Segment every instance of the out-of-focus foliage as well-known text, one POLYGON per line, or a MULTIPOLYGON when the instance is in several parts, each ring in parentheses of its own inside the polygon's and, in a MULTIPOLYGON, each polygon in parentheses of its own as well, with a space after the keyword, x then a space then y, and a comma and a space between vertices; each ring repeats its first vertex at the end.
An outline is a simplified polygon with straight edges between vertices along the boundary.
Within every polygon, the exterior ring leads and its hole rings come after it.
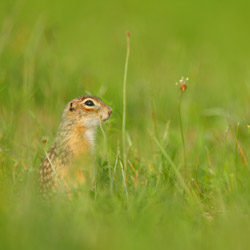
POLYGON ((154 248, 161 249, 247 249, 249 245, 249 203, 249 172, 250 76, 250 53, 249 12, 250 4, 245 1, 141 1, 117 1, 43 0, 39 1, 23 0, 1 0, 0 5, 0 240, 2 249, 150 249, 154 248), (85 186, 83 195, 76 194, 70 201, 57 200, 50 206, 44 206, 37 196, 36 185, 38 168, 55 135, 64 106, 70 99, 89 93, 102 97, 113 109, 113 113, 105 128, 108 140, 107 147, 99 130, 96 150, 97 186, 94 191, 85 186), (127 106, 128 166, 126 177, 129 198, 126 200, 120 166, 114 171, 117 148, 121 140, 122 112, 122 87, 126 48, 125 31, 131 32, 131 53, 128 72, 127 106), (189 76, 188 87, 182 97, 182 116, 188 163, 184 169, 180 129, 177 106, 180 90, 175 84, 183 76, 189 76), (171 165, 153 138, 158 140, 177 168, 191 194, 185 192, 171 165), (108 167, 114 177, 111 190, 108 167), (49 138, 46 146, 40 141, 44 137, 49 138), (110 164, 107 164, 107 150, 109 154, 110 164))

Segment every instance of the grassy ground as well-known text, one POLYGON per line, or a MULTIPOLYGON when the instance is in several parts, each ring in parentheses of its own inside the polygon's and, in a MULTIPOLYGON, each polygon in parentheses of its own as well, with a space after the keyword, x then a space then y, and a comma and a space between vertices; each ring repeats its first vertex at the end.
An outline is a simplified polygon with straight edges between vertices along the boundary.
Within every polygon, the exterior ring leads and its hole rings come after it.
POLYGON ((139 0, 90 2, 77 0, 67 1, 24 1, 2 0, 0 4, 0 239, 1 249, 187 249, 249 249, 250 219, 250 181, 249 177, 250 135, 248 126, 250 122, 250 69, 249 5, 246 1, 185 1, 158 1, 149 3, 139 0), (36 180, 39 167, 47 149, 53 142, 63 108, 70 99, 88 93, 102 97, 113 109, 112 117, 105 126, 106 141, 99 128, 97 137, 96 160, 96 190, 83 187, 84 195, 75 195, 71 201, 55 200, 48 208, 38 199, 36 189, 36 180), (125 188, 120 163, 116 164, 117 155, 122 144, 122 88, 126 49, 126 38, 125 33, 128 29, 131 33, 131 52, 128 70, 127 91, 126 153, 128 162, 125 171, 126 179, 125 188), (179 88, 175 84, 183 76, 189 76, 188 88, 182 96, 181 110, 187 158, 186 167, 184 161, 178 109, 179 88), (42 144, 43 136, 48 139, 47 145, 42 144))

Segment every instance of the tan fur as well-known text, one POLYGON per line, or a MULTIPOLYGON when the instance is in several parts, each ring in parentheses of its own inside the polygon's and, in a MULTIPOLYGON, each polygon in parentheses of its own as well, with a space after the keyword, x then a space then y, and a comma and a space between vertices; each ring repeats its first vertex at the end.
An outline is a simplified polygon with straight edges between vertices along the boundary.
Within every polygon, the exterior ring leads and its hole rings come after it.
POLYGON ((109 117, 112 111, 112 109, 103 103, 102 100, 96 97, 89 96, 85 97, 74 98, 72 101, 68 103, 63 113, 62 120, 54 143, 42 164, 39 171, 42 195, 50 197, 51 191, 56 192, 61 187, 62 189, 71 190, 71 188, 75 188, 85 182, 86 178, 86 172, 90 173, 91 165, 91 151, 93 153, 95 128, 102 122, 106 121, 109 117), (94 105, 89 107, 86 103, 88 101, 92 101, 94 105))
POLYGON ((87 129, 83 127, 79 124, 71 131, 71 136, 70 136, 68 144, 72 151, 74 156, 76 157, 80 154, 88 153, 91 149, 91 147, 90 142, 86 140, 85 135, 87 129))

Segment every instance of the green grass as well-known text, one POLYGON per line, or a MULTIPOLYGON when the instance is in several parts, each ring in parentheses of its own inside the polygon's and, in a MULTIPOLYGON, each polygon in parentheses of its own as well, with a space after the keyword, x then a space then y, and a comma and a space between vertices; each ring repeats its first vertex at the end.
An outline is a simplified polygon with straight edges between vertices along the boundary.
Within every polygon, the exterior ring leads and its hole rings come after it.
POLYGON ((249 249, 250 219, 250 181, 249 177, 250 119, 250 60, 250 36, 247 31, 250 19, 248 11, 250 5, 244 1, 235 2, 231 1, 160 1, 148 3, 140 0, 91 2, 77 0, 67 1, 26 1, 2 0, 0 5, 0 249, 249 249), (37 191, 37 176, 39 167, 54 139, 64 107, 69 100, 89 93, 99 96, 113 109, 112 118, 98 131, 95 158, 95 187, 92 191, 88 185, 82 187, 82 195, 75 193, 71 201, 59 197, 49 206, 40 201, 37 191), (179 88, 174 84, 183 76, 189 76, 188 87, 181 99, 181 117, 187 162, 185 166, 178 108, 179 88), (127 75, 126 102, 123 101, 123 80, 126 55, 126 31, 130 31, 130 55, 127 75), (126 127, 123 122, 124 102, 126 105, 126 127), (126 166, 124 170, 123 147, 124 143, 126 166), (46 144, 41 143, 44 136, 48 139, 46 144))

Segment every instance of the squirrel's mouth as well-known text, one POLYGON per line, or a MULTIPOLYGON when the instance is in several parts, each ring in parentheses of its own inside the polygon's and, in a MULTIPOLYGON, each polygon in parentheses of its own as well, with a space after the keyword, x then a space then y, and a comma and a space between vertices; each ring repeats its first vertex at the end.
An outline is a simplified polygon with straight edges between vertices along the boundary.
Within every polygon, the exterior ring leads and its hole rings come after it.
POLYGON ((104 118, 102 117, 101 121, 102 119, 102 122, 108 121, 107 120, 111 117, 109 116, 104 118))
POLYGON ((110 118, 110 114, 109 114, 105 116, 101 116, 101 121, 104 122, 106 121, 110 118))
POLYGON ((102 122, 104 122, 108 120, 109 119, 112 112, 112 109, 109 107, 108 111, 104 113, 106 115, 102 116, 101 114, 101 118, 100 116, 102 122))

